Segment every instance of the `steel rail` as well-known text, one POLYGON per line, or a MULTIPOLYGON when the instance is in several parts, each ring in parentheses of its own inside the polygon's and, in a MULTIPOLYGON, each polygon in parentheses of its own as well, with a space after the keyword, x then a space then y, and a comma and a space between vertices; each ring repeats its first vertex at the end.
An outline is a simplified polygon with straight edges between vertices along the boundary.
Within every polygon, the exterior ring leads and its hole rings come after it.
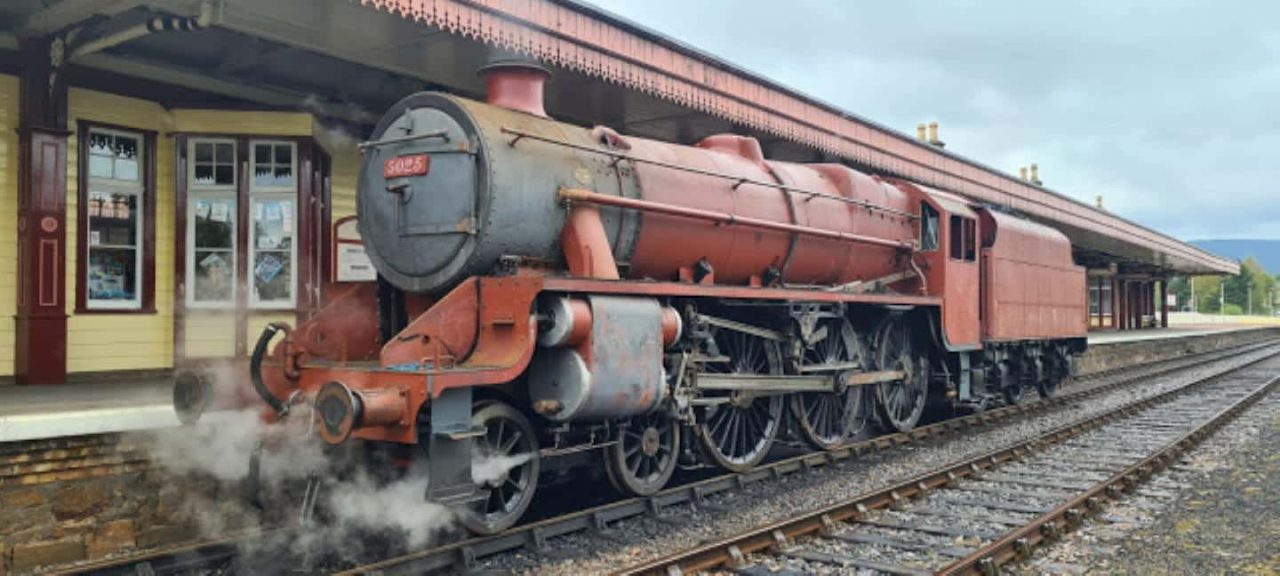
POLYGON ((1079 378, 1077 382, 1104 378, 1118 373, 1137 371, 1134 375, 1106 384, 948 420, 917 428, 911 431, 884 435, 828 452, 813 452, 776 461, 743 473, 727 474, 666 489, 652 496, 631 498, 516 527, 500 534, 471 538, 359 566, 336 573, 345 576, 372 574, 387 576, 398 574, 415 574, 455 566, 472 567, 477 559, 523 548, 542 550, 547 539, 588 530, 606 532, 610 522, 647 514, 659 516, 662 508, 691 502, 696 506, 706 506, 705 498, 710 495, 740 488, 749 484, 844 461, 859 456, 931 438, 940 438, 1006 421, 1018 416, 1036 413, 1122 388, 1140 380, 1164 376, 1191 366, 1226 360, 1278 344, 1273 338, 1228 349, 1222 349, 1095 373, 1079 378))
POLYGON ((250 530, 249 531, 226 537, 84 563, 54 569, 41 573, 49 575, 71 575, 84 574, 107 575, 133 575, 167 573, 204 568, 214 563, 233 559, 240 554, 240 548, 244 543, 263 539, 275 534, 284 534, 284 529, 250 530))
POLYGON ((1023 557, 1036 545, 1056 538, 1064 528, 1069 529, 1080 524, 1087 512, 1097 512, 1103 499, 1112 499, 1121 491, 1131 491, 1140 483, 1168 467, 1184 454, 1199 445, 1204 440, 1276 388, 1280 381, 1280 376, 1275 376, 1242 398, 1216 413, 1212 418, 1167 444, 1151 455, 1119 472, 1065 503, 1019 527, 997 540, 942 568, 936 573, 948 576, 960 574, 988 574, 994 572, 995 567, 1023 557))
MULTIPOLYGON (((769 550, 780 551, 794 539, 833 531, 839 522, 862 519, 869 511, 890 508, 1001 464, 1020 459, 1104 425, 1163 403, 1185 393, 1205 386, 1263 361, 1280 356, 1280 349, 1237 366, 1227 368, 1173 389, 1135 401, 1075 423, 1065 425, 1022 442, 949 464, 943 467, 838 503, 714 542, 672 554, 616 573, 621 576, 656 575, 672 576, 723 567, 741 567, 747 554, 769 550)), ((1007 559, 1026 552, 1032 540, 1032 533, 1041 530, 1040 538, 1050 535, 1062 526, 1056 519, 1080 516, 1080 512, 1068 513, 1081 505, 1073 501, 1072 505, 1043 515, 1047 520, 1038 527, 1054 522, 1052 529, 1029 527, 1019 530, 1017 538, 1004 538, 973 554, 983 556, 955 570, 968 573, 971 566, 978 570, 992 570, 997 557, 1007 559), (991 564, 986 568, 980 566, 989 555, 991 564)), ((1139 477, 1138 473, 1127 470, 1120 476, 1120 482, 1130 482, 1139 477)), ((1262 387, 1269 391, 1280 379, 1275 377, 1262 387)))

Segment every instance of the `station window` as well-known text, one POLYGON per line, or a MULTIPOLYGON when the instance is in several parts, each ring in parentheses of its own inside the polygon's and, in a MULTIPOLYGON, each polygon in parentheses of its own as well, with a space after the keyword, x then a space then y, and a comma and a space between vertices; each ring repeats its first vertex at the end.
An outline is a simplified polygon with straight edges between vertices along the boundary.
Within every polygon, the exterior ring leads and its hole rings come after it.
POLYGON ((296 145, 291 142, 252 141, 250 194, 250 216, 251 226, 249 239, 250 304, 260 308, 291 308, 295 306, 296 249, 295 235, 296 225, 296 145))
POLYGON ((153 305, 148 280, 153 281, 153 271, 146 270, 154 249, 147 230, 154 211, 148 175, 151 167, 145 151, 149 144, 148 137, 141 133, 95 127, 81 126, 80 153, 82 171, 79 182, 78 206, 82 232, 77 297, 79 311, 110 311, 114 312, 145 311, 153 305))
POLYGON ((189 146, 187 237, 187 305, 193 307, 229 307, 234 304, 235 296, 237 197, 236 182, 236 143, 232 140, 201 139, 190 141, 189 146))
POLYGON ((940 234, 939 226, 940 225, 938 212, 930 206, 922 202, 921 204, 920 227, 920 251, 934 251, 939 248, 940 234))

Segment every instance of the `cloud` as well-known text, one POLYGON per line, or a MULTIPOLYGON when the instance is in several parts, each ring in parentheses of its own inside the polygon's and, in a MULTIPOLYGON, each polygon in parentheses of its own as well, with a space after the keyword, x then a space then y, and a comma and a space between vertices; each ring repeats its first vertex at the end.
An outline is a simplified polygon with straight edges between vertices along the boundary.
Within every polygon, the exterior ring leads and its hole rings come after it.
POLYGON ((895 2, 801 1, 788 3, 785 10, 767 2, 650 0, 595 0, 602 7, 854 113, 911 134, 918 121, 938 119, 948 149, 1015 174, 1018 166, 1036 161, 1051 188, 1090 203, 1101 193, 1109 210, 1178 237, 1280 237, 1279 162, 1275 162, 1280 137, 1280 32, 1272 25, 1280 16, 1280 4, 1264 2, 1139 1, 1026 3, 1009 0, 906 0, 895 2))

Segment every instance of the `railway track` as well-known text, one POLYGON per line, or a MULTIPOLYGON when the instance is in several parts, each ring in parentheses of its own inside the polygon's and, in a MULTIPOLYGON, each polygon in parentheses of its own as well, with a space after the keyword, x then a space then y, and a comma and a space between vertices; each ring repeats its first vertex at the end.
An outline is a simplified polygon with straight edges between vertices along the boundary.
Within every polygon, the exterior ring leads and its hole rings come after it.
POLYGON ((721 569, 747 575, 867 572, 912 576, 931 574, 994 574, 1000 565, 1024 556, 1037 544, 1058 537, 1122 492, 1135 489, 1143 480, 1171 464, 1213 432, 1280 385, 1280 365, 1274 352, 1240 367, 1225 369, 1212 375, 1021 442, 974 457, 861 496, 618 572, 625 575, 671 575, 721 569))
MULTIPOLYGON (((708 496, 822 466, 839 465, 863 455, 910 443, 943 438, 990 427, 1110 392, 1146 380, 1174 374, 1192 367, 1242 357, 1277 345, 1276 341, 1265 341, 1144 364, 1113 369, 1079 378, 1052 399, 1038 399, 924 426, 907 433, 886 434, 831 452, 805 454, 772 462, 742 474, 726 474, 673 487, 649 497, 626 499, 520 526, 493 536, 471 538, 347 569, 340 574, 418 574, 428 570, 471 567, 481 558, 522 549, 541 550, 548 539, 585 531, 607 531, 611 523, 646 515, 658 515, 667 507, 703 503, 708 496)), ((245 544, 272 540, 289 541, 289 528, 275 528, 242 533, 207 541, 82 564, 59 573, 68 574, 173 574, 231 565, 245 544)))
POLYGON ((498 535, 473 538, 356 567, 337 573, 346 576, 365 574, 392 575, 421 573, 453 567, 470 570, 480 558, 522 549, 536 552, 544 548, 547 540, 584 531, 607 533, 611 523, 644 515, 660 515, 665 508, 682 505, 702 506, 709 495, 740 489, 750 484, 853 460, 860 456, 902 445, 970 432, 1006 422, 1014 418, 1039 413, 1056 407, 1068 405, 1149 379, 1174 374, 1194 366, 1246 356, 1269 349, 1271 355, 1280 352, 1273 341, 1201 354, 1095 374, 1075 384, 1077 388, 1049 399, 1039 399, 920 427, 907 433, 887 434, 834 451, 805 454, 776 461, 741 474, 726 474, 669 488, 650 497, 632 498, 520 526, 498 535))

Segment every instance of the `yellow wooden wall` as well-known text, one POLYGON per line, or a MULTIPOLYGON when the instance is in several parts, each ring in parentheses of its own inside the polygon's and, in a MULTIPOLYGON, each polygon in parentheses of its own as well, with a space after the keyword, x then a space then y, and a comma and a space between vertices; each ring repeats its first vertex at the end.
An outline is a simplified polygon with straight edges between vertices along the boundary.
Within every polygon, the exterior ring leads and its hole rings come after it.
POLYGON ((14 373, 15 322, 17 294, 16 287, 17 233, 16 229, 18 176, 18 144, 16 132, 18 121, 19 85, 17 76, 0 75, 0 376, 10 376, 14 373))
MULTIPOLYGON (((174 270, 176 243, 175 162, 174 133, 285 136, 314 136, 331 155, 333 212, 335 219, 355 213, 355 183, 359 162, 354 139, 339 131, 328 130, 306 113, 205 110, 169 110, 154 102, 74 87, 69 90, 69 130, 76 134, 79 119, 156 133, 156 271, 155 314, 76 313, 76 268, 79 264, 78 227, 78 139, 72 136, 68 141, 67 252, 68 373, 170 368, 174 361, 173 317, 175 308, 174 275, 186 272, 174 270)), ((15 76, 0 75, 0 376, 13 375, 16 302, 16 243, 18 82, 15 76)), ((189 357, 222 357, 234 354, 235 321, 233 311, 190 310, 187 314, 185 351, 189 357)), ((250 346, 267 322, 278 321, 294 322, 293 312, 251 311, 247 325, 250 346)))
POLYGON ((72 87, 68 93, 69 130, 76 134, 78 120, 111 124, 126 128, 156 131, 156 246, 155 314, 114 314, 106 313, 76 314, 76 268, 79 264, 80 248, 77 243, 78 215, 78 137, 68 138, 67 205, 67 243, 66 296, 68 319, 67 372, 90 372, 120 370, 139 370, 165 368, 173 366, 173 299, 175 243, 174 158, 173 142, 170 136, 172 119, 166 109, 154 102, 72 87))
POLYGON ((346 216, 356 215, 356 186, 360 165, 360 155, 356 148, 356 137, 341 129, 327 126, 316 121, 313 130, 317 143, 331 156, 331 211, 334 222, 346 216))

